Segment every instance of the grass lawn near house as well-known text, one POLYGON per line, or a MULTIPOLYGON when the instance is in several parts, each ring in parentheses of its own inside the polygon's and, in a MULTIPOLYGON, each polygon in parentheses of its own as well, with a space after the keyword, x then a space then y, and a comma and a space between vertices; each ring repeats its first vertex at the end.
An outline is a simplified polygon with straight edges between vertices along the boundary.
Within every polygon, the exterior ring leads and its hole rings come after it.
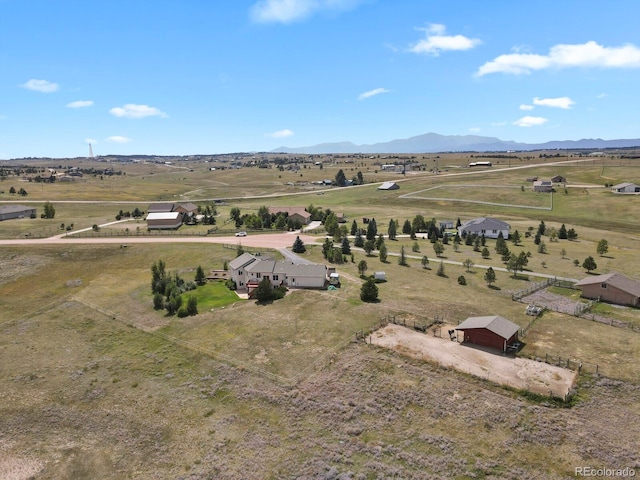
POLYGON ((233 291, 228 289, 223 281, 213 281, 197 287, 196 289, 184 293, 183 297, 193 296, 197 299, 199 312, 203 312, 214 309, 223 307, 238 302, 246 301, 239 298, 237 294, 233 291))

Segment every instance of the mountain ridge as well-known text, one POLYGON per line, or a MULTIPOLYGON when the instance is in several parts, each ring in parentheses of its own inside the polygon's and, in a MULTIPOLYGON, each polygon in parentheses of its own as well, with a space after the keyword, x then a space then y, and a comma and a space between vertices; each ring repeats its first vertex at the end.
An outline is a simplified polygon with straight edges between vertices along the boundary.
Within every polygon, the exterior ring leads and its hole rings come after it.
POLYGON ((347 153, 431 153, 459 151, 483 152, 548 150, 553 149, 585 149, 626 148, 640 146, 640 139, 622 139, 604 140, 600 138, 592 139, 568 140, 556 140, 534 144, 502 140, 496 137, 489 137, 473 135, 442 135, 434 133, 428 133, 420 135, 371 144, 363 144, 359 145, 349 141, 323 143, 310 146, 293 148, 282 146, 270 151, 274 153, 299 153, 314 154, 347 153))

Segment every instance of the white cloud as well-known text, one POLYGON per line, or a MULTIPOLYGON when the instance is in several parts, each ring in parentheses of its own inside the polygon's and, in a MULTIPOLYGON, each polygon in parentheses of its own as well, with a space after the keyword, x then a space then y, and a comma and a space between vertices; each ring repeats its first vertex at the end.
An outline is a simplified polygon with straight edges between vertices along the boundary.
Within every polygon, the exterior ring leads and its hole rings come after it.
POLYGON ((304 20, 321 11, 342 11, 351 9, 356 7, 363 0, 259 0, 250 7, 250 18, 257 23, 280 23, 287 24, 304 20))
POLYGON ((391 91, 383 88, 377 88, 363 93, 358 96, 358 100, 363 100, 383 93, 387 93, 391 91))
POLYGON ((113 143, 118 143, 122 144, 131 142, 131 139, 127 137, 121 136, 111 136, 106 139, 106 141, 113 143))
POLYGON ((122 107, 116 107, 109 110, 111 114, 117 117, 135 118, 136 119, 152 116, 158 116, 166 119, 168 115, 156 108, 145 105, 131 104, 126 104, 122 107))
POLYGON ((549 121, 545 118, 541 117, 525 116, 513 122, 513 124, 522 127, 528 127, 541 125, 549 121))
POLYGON ((284 138, 289 137, 294 135, 293 131, 289 129, 284 129, 272 133, 267 136, 269 136, 275 138, 284 138))
POLYGON ((528 110, 533 110, 535 107, 531 105, 525 104, 521 104, 519 108, 521 110, 530 111, 528 110))
POLYGON ((57 91, 59 87, 58 84, 44 80, 35 79, 31 79, 25 83, 20 85, 23 88, 44 93, 51 93, 57 91))
POLYGON ((568 97, 563 97, 542 99, 537 97, 536 96, 533 100, 534 105, 551 107, 553 108, 570 109, 575 102, 568 97))
POLYGON ((471 133, 479 133, 481 130, 481 128, 477 127, 473 127, 469 128, 469 130, 471 133))
POLYGON ((418 29, 426 32, 426 38, 418 41, 410 46, 410 51, 419 54, 431 54, 437 57, 441 51, 458 50, 468 50, 473 48, 482 42, 478 39, 474 39, 466 37, 462 35, 445 35, 446 30, 444 25, 437 24, 433 24, 425 29, 418 29))
MULTIPOLYGON (((88 144, 97 144, 98 142, 97 140, 90 138, 86 138, 85 141, 88 144)), ((124 138, 123 136, 122 138, 124 138)))
POLYGON ((604 47, 591 40, 583 44, 559 44, 552 47, 547 55, 514 53, 501 55, 481 66, 476 73, 476 77, 492 73, 529 74, 532 70, 539 70, 552 68, 588 67, 611 68, 640 68, 640 48, 628 43, 620 47, 604 47))
POLYGON ((86 101, 80 101, 75 101, 71 102, 66 105, 67 108, 81 108, 93 106, 94 102, 90 100, 86 101))

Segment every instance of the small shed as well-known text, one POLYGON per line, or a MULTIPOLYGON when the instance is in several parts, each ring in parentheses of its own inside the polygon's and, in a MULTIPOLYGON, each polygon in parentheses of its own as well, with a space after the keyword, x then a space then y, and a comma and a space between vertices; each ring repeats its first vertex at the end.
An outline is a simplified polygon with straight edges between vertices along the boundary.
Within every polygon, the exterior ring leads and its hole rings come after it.
POLYGON ((340 276, 338 273, 334 272, 329 274, 329 283, 332 285, 340 285, 340 276))
POLYGON ((552 177, 551 178, 551 182, 556 183, 567 183, 567 178, 561 175, 556 175, 552 177))
POLYGON ((509 346, 518 341, 519 326, 503 317, 496 315, 492 316, 469 317, 455 329, 464 333, 464 342, 491 348, 506 352, 509 346))
POLYGON ((378 190, 396 190, 400 188, 399 185, 395 182, 383 182, 378 188, 378 190))
POLYGON ((383 271, 376 271, 378 272, 374 272, 374 279, 376 280, 385 281, 387 280, 386 273, 383 271))

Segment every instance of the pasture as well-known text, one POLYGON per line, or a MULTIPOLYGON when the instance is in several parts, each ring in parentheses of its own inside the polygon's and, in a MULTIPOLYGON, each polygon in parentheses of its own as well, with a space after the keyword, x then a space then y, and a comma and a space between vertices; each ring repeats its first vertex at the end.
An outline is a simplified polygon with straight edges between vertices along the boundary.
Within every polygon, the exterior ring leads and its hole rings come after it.
MULTIPOLYGON (((263 205, 315 205, 344 213, 362 228, 362 217, 376 218, 379 233, 386 235, 389 219, 410 220, 418 214, 438 220, 490 216, 503 219, 523 235, 521 245, 507 244, 511 252, 531 252, 528 266, 514 278, 494 251, 495 240, 487 240, 489 259, 463 243, 457 252, 449 244, 440 260, 427 238, 387 240, 388 261, 355 249, 344 264, 335 265, 343 283, 339 290, 292 291, 283 299, 265 305, 239 299, 217 282, 196 289, 200 314, 182 319, 152 309, 150 265, 164 259, 168 270, 192 281, 196 268, 220 269, 237 251, 206 243, 131 244, 129 248, 99 244, 13 245, 0 249, 0 381, 0 429, 12 440, 1 444, 0 473, 30 472, 49 478, 180 478, 258 476, 277 478, 293 474, 310 477, 332 469, 362 473, 364 478, 426 475, 448 477, 516 476, 524 469, 546 479, 570 476, 576 464, 626 465, 638 452, 637 366, 640 353, 640 334, 581 318, 546 311, 528 330, 522 355, 533 357, 558 356, 598 366, 600 376, 582 375, 578 385, 579 408, 562 410, 546 407, 483 380, 355 342, 355 331, 370 331, 389 315, 423 324, 437 317, 453 325, 470 316, 499 314, 525 328, 532 319, 510 295, 539 279, 534 272, 579 279, 587 274, 573 262, 593 255, 598 265, 595 273, 617 271, 633 277, 640 268, 638 252, 640 219, 637 197, 612 196, 603 184, 638 180, 638 168, 629 159, 560 157, 569 163, 552 167, 544 157, 495 159, 493 168, 481 172, 464 167, 474 158, 467 154, 416 155, 420 169, 404 176, 380 170, 380 164, 406 159, 315 157, 296 172, 247 165, 239 169, 210 170, 212 163, 196 161, 167 165, 144 163, 112 165, 127 175, 86 177, 72 184, 24 184, 30 195, 23 199, 5 193, 19 179, 11 176, 1 183, 0 201, 51 202, 56 206, 56 219, 19 219, 0 223, 1 238, 60 235, 71 222, 74 230, 114 221, 119 210, 146 209, 150 202, 227 198, 218 208, 218 226, 231 229, 230 208, 253 214, 263 205), (524 177, 557 175, 568 176, 567 188, 557 187, 552 211, 518 208, 549 197, 531 192, 524 177), (380 303, 366 304, 360 300, 359 260, 367 261, 366 275, 385 270, 388 282, 378 284, 380 303), (546 254, 525 234, 543 220, 549 228, 576 228, 578 240, 553 242, 545 235, 546 254), (349 178, 362 170, 364 186, 323 188, 307 182, 333 177, 341 167, 349 178), (504 206, 419 198, 412 194, 433 189, 504 206), (383 192, 372 182, 399 181, 400 190, 383 192), (489 288, 483 278, 487 266, 496 268, 495 288, 489 288), (594 250, 602 237, 609 241, 609 252, 601 257, 594 250), (409 266, 397 264, 403 246, 409 266), (487 188, 495 184, 515 186, 509 189, 487 188), (442 259, 445 276, 435 274, 442 259), (468 258, 473 265, 468 269, 460 264, 468 258), (426 254, 428 269, 420 264, 426 254)), ((598 305, 595 312, 640 325, 640 310, 598 305)), ((135 231, 145 223, 132 221, 101 228, 102 235, 135 231)), ((303 256, 322 263, 321 235, 303 256)), ((100 168, 105 162, 70 159, 100 168)))

